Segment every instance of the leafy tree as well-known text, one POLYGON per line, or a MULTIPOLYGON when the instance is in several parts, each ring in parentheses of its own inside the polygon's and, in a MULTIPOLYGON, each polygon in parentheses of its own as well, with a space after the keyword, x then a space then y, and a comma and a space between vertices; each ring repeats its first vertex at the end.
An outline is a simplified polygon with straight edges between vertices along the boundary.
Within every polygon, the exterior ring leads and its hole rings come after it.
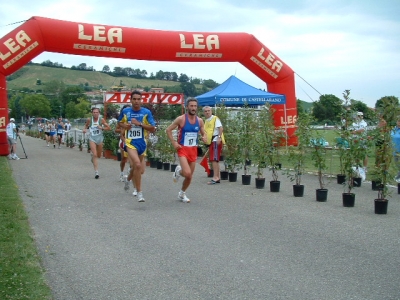
POLYGON ((193 83, 187 82, 182 82, 180 85, 181 88, 184 94, 189 97, 193 97, 196 96, 196 88, 193 83))
POLYGON ((70 86, 65 89, 65 90, 61 92, 61 101, 63 106, 66 106, 69 102, 73 101, 75 104, 79 102, 78 101, 77 99, 83 97, 83 98, 87 98, 87 96, 85 95, 83 90, 82 87, 74 86, 70 86))
POLYGON ((312 114, 316 121, 320 123, 325 122, 323 121, 330 120, 331 122, 338 123, 340 120, 340 115, 342 108, 342 102, 339 98, 334 95, 330 94, 326 94, 320 96, 319 100, 313 103, 313 109, 312 114))
POLYGON ((66 105, 66 109, 65 116, 70 119, 77 118, 81 118, 89 116, 90 114, 91 103, 86 99, 84 98, 79 98, 77 99, 78 103, 76 105, 74 102, 70 102, 66 105))
POLYGON ((165 79, 164 78, 164 72, 161 70, 160 70, 155 74, 155 78, 161 80, 165 79))
POLYGON ((305 114, 304 107, 303 109, 302 101, 299 99, 297 99, 296 103, 297 107, 297 111, 298 117, 299 118, 305 114))
POLYGON ((203 85, 207 87, 208 88, 212 89, 218 86, 218 83, 211 79, 207 79, 209 80, 204 80, 203 83, 203 85))
POLYGON ((382 110, 382 108, 386 107, 389 103, 393 103, 395 106, 399 106, 399 100, 397 97, 393 96, 385 96, 376 101, 375 108, 378 110, 382 110))
POLYGON ((189 82, 189 77, 185 74, 181 73, 178 79, 178 81, 183 83, 188 82, 189 82))
POLYGON ((104 65, 103 70, 102 68, 102 72, 107 73, 109 73, 111 71, 109 66, 108 65, 104 65))
POLYGON ((28 94, 30 95, 26 95, 20 100, 19 104, 20 104, 22 110, 25 111, 27 115, 31 116, 35 115, 36 116, 47 116, 50 114, 51 110, 50 102, 44 95, 32 94, 28 94))
POLYGON ((190 82, 194 84, 200 84, 201 83, 199 78, 191 78, 190 82))

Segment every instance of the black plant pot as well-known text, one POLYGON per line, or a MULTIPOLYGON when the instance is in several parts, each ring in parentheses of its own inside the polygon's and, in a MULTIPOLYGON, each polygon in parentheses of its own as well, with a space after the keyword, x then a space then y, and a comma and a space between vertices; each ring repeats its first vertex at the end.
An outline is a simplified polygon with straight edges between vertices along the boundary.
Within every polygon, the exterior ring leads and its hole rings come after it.
POLYGON ((361 177, 356 177, 354 178, 353 179, 353 183, 354 187, 361 187, 362 179, 361 177))
POLYGON ((177 166, 177 164, 171 164, 170 168, 171 166, 171 172, 175 172, 175 170, 177 166))
POLYGON ((251 181, 251 175, 247 175, 243 174, 242 177, 242 185, 250 185, 251 181))
POLYGON ((161 161, 157 161, 156 167, 158 168, 156 169, 163 169, 163 163, 161 161))
POLYGON ((304 195, 304 185, 293 185, 293 191, 294 197, 303 197, 304 195))
POLYGON ((346 175, 342 174, 337 174, 337 184, 344 184, 346 179, 346 175))
POLYGON ((375 214, 387 214, 388 200, 386 199, 375 199, 374 202, 374 208, 375 214))
POLYGON ((208 175, 209 178, 212 178, 214 175, 214 171, 211 169, 209 174, 208 175))
POLYGON ((171 170, 170 169, 170 163, 166 162, 164 162, 163 165, 163 169, 167 171, 171 170))
POLYGON ((342 193, 342 199, 344 208, 345 207, 354 207, 355 199, 355 194, 353 193, 342 193))
POLYGON ((220 179, 223 180, 228 180, 229 176, 228 174, 230 173, 227 171, 220 171, 220 179))
POLYGON ((229 178, 229 182, 236 182, 237 180, 237 173, 235 172, 229 172, 228 176, 229 178))
POLYGON ((154 158, 150 158, 150 168, 157 168, 157 160, 154 158))
POLYGON ((377 181, 372 180, 371 183, 372 190, 376 191, 384 189, 383 188, 383 187, 381 183, 377 181))
POLYGON ((325 202, 327 201, 327 197, 328 191, 327 189, 317 189, 316 192, 316 201, 321 202, 325 202))
POLYGON ((398 188, 398 194, 400 194, 400 184, 399 182, 397 186, 398 188))
POLYGON ((255 187, 258 189, 264 189, 265 187, 265 178, 255 178, 255 187))
POLYGON ((270 192, 279 192, 280 190, 280 181, 270 181, 270 192))

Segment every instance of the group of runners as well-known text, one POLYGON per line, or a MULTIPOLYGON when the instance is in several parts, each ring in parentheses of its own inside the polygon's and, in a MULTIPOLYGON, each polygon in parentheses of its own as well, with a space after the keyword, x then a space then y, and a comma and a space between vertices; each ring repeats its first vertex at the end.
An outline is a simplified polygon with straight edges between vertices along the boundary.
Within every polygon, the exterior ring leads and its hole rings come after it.
MULTIPOLYGON (((130 99, 131 105, 125 105, 120 112, 115 132, 120 135, 120 149, 122 153, 122 157, 120 165, 120 180, 124 182, 124 188, 127 192, 132 184, 133 190, 132 196, 137 197, 138 202, 145 202, 142 187, 142 176, 145 170, 145 160, 147 144, 146 140, 150 134, 154 133, 156 129, 156 124, 153 116, 150 110, 142 106, 142 96, 140 91, 135 90, 131 94, 130 99), (126 163, 128 166, 128 172, 124 174, 126 163)), ((180 191, 178 193, 178 199, 185 203, 189 203, 190 199, 186 196, 186 191, 191 183, 197 158, 198 138, 199 133, 204 143, 207 141, 203 120, 197 116, 197 100, 194 98, 187 98, 187 114, 184 114, 175 119, 170 126, 166 128, 167 135, 177 152, 180 163, 173 174, 174 181, 177 182, 180 177, 184 177, 180 191), (176 128, 178 132, 177 140, 173 137, 173 132, 176 128)), ((103 133, 104 130, 111 130, 110 125, 100 116, 100 112, 98 108, 92 108, 92 117, 87 119, 83 131, 85 133, 89 131, 89 143, 92 154, 91 159, 95 173, 95 179, 100 178, 98 160, 101 156, 104 138, 103 133)))
POLYGON ((57 122, 57 124, 55 120, 49 121, 48 120, 43 123, 40 120, 38 123, 38 135, 41 136, 43 132, 44 134, 47 147, 50 147, 50 144, 52 144, 54 149, 55 147, 56 149, 56 144, 58 144, 58 149, 60 149, 63 141, 63 137, 65 132, 71 129, 71 125, 68 120, 68 122, 64 124, 61 117, 59 117, 57 122))

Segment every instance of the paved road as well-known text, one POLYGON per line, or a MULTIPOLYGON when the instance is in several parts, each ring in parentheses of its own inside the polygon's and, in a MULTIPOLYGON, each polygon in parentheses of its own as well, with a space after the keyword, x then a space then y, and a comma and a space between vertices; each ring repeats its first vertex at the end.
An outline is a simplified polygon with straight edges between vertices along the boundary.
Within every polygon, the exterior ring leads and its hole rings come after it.
MULTIPOLYGON (((306 193, 304 198, 293 198, 290 180, 281 174, 281 191, 277 193, 255 189, 254 182, 249 186, 223 181, 220 185, 206 186, 207 178, 201 167, 197 168, 194 182, 187 193, 193 203, 185 204, 176 200, 180 184, 172 184, 171 172, 148 168, 144 176, 145 203, 139 203, 129 194, 123 191, 123 184, 118 181, 118 162, 101 158, 100 165, 100 179, 95 181, 89 154, 73 149, 48 149, 43 141, 23 136, 23 142, 29 158, 10 162, 22 197, 27 209, 37 244, 55 299, 318 299, 400 299, 400 245, 399 236, 400 196, 394 193, 387 215, 374 215, 373 200, 377 195, 366 182, 356 190, 356 207, 344 208, 341 203, 342 188, 334 182, 329 183, 328 202, 320 203, 315 201, 316 177, 311 175, 305 176, 306 193)), ((23 156, 22 149, 18 143, 18 155, 23 156)))

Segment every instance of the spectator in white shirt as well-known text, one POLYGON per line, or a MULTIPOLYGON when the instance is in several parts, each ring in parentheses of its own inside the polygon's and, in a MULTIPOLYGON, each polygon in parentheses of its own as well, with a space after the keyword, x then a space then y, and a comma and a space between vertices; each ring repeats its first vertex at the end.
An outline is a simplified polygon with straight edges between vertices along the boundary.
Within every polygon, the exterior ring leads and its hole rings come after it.
POLYGON ((6 131, 9 145, 10 145, 10 150, 9 159, 19 160, 20 159, 16 154, 16 150, 17 136, 19 135, 15 124, 15 119, 11 117, 10 122, 6 127, 6 131))

